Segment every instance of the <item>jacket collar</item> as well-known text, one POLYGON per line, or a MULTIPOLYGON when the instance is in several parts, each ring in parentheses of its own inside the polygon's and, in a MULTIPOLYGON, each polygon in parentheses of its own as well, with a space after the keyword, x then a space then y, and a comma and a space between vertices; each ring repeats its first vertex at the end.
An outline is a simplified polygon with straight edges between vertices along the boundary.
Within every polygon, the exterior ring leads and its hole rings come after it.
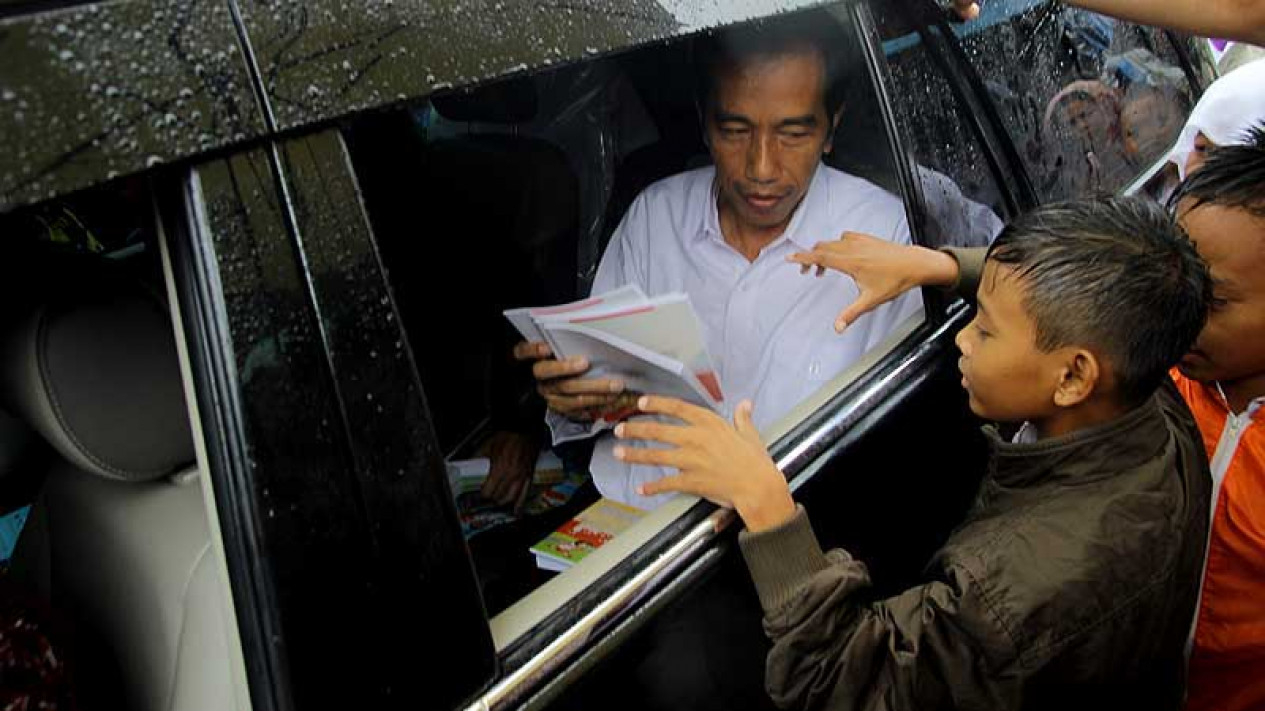
POLYGON ((1015 486, 1055 480, 1080 479, 1090 480, 1136 467, 1153 458, 1169 442, 1168 426, 1155 395, 1145 403, 1111 422, 1062 436, 1031 443, 1017 443, 1004 441, 992 425, 983 428, 992 450, 990 469, 992 476, 998 483, 1015 486))

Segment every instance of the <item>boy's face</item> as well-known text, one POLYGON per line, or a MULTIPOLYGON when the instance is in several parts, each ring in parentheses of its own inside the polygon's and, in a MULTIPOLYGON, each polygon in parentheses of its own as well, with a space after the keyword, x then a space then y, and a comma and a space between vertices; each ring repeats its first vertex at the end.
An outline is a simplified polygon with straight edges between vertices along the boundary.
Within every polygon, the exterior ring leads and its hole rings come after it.
POLYGON ((1057 411, 1053 396, 1062 378, 1065 357, 1060 348, 1046 354, 1036 347, 1036 329, 1023 304, 1023 282, 1014 275, 1014 269, 990 260, 986 263, 978 295, 977 313, 972 322, 957 335, 956 342, 962 354, 959 360, 963 386, 967 391, 972 412, 986 419, 1009 422, 1044 420, 1057 411))
POLYGON ((1179 209, 1182 223, 1210 269, 1214 282, 1214 303, 1205 326, 1190 353, 1183 358, 1178 368, 1194 380, 1233 382, 1265 373, 1265 219, 1242 209, 1211 205, 1204 205, 1193 209, 1179 209))

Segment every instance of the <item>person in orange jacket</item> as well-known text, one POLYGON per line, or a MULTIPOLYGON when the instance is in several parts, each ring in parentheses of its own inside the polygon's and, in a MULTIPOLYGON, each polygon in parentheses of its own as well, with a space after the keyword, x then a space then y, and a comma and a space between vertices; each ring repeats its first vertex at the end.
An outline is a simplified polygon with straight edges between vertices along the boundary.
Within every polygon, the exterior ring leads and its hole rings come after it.
POLYGON ((1182 360, 1174 379, 1200 425, 1214 480, 1212 526, 1190 666, 1187 710, 1194 711, 1244 711, 1265 708, 1265 127, 1258 128, 1250 145, 1225 147, 1212 151, 1202 167, 1181 186, 1174 198, 1179 218, 1209 265, 1217 287, 1209 320, 1192 351, 1182 360))

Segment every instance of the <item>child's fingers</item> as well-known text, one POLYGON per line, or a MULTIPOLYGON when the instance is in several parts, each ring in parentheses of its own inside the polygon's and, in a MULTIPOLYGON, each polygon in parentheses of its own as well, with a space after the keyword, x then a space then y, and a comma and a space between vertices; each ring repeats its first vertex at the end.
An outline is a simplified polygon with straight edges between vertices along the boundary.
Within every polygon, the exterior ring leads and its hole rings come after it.
POLYGON ((801 273, 805 273, 809 268, 816 265, 820 261, 821 256, 813 252, 798 252, 788 256, 785 258, 788 263, 793 263, 801 265, 801 273))
POLYGON ((691 488, 688 478, 684 475, 677 475, 665 476, 657 480, 646 482, 636 487, 637 493, 643 496, 651 496, 664 493, 684 493, 697 495, 698 493, 691 488))
POLYGON ((753 420, 753 403, 749 400, 745 400, 739 404, 734 416, 734 423, 739 434, 750 441, 757 442, 761 442, 759 431, 756 427, 753 420))
POLYGON ((680 470, 683 464, 683 457, 679 449, 653 449, 615 446, 612 453, 617 460, 631 464, 668 467, 680 470))
POLYGON ((843 333, 845 329, 861 317, 879 305, 880 302, 864 291, 861 295, 841 312, 835 323, 835 330, 839 333, 843 333))
POLYGON ((693 425, 703 424, 714 415, 711 411, 675 398, 648 395, 640 398, 638 402, 638 409, 642 412, 652 414, 664 414, 693 425))
POLYGON ((797 252, 790 255, 785 258, 787 262, 795 263, 805 265, 817 266, 823 264, 827 264, 838 256, 831 252, 833 251, 820 247, 811 251, 805 252, 797 252))
POLYGON ((679 446, 685 443, 686 437, 685 427, 648 422, 624 422, 615 427, 615 436, 621 439, 654 441, 679 446))

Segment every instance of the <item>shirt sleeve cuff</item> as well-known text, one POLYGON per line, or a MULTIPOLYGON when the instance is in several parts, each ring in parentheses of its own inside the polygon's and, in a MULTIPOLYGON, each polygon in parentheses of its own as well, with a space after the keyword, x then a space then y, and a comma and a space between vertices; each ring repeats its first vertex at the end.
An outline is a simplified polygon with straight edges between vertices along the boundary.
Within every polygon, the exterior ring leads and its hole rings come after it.
POLYGON ((762 606, 767 613, 778 609, 790 601, 811 577, 830 565, 816 538, 804 508, 798 505, 795 516, 780 527, 756 533, 744 531, 739 535, 739 543, 759 596, 762 606))
POLYGON ((952 257, 958 264, 958 279, 950 288, 960 296, 972 302, 976 299, 976 295, 981 278, 988 249, 987 247, 942 247, 941 251, 952 257))

